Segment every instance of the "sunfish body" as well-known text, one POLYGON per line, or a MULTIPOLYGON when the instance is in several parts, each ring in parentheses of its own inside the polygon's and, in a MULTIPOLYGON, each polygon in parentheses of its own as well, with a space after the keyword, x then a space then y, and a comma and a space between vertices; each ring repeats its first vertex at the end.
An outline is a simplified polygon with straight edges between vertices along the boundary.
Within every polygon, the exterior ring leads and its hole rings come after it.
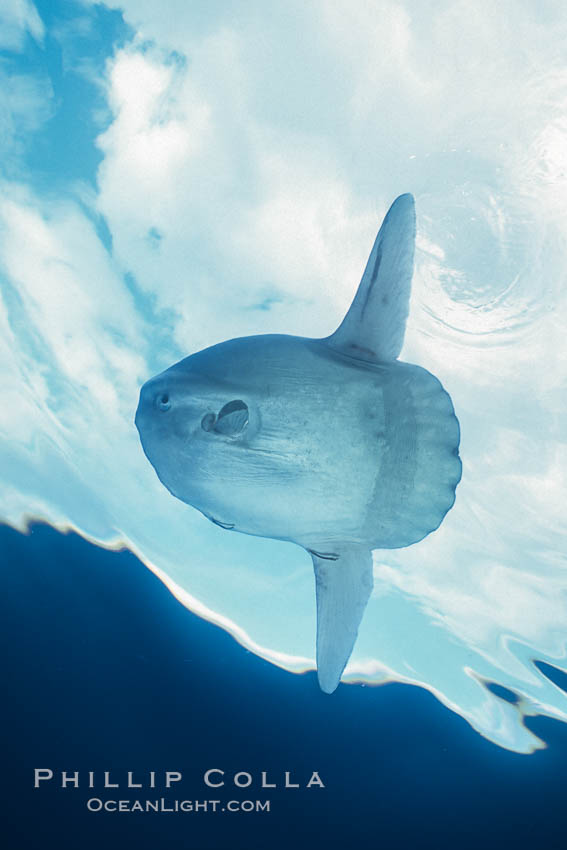
POLYGON ((373 586, 372 549, 399 548, 415 543, 437 528, 453 504, 462 466, 458 455, 459 427, 450 398, 437 379, 423 368, 397 361, 403 342, 413 270, 415 215, 412 195, 402 195, 393 203, 378 234, 354 301, 338 330, 325 340, 279 335, 265 335, 229 340, 191 355, 144 384, 135 420, 145 453, 167 490, 223 527, 248 534, 291 541, 307 549, 314 562, 317 603, 317 664, 320 687, 329 694, 336 688, 354 646, 360 622, 373 586))

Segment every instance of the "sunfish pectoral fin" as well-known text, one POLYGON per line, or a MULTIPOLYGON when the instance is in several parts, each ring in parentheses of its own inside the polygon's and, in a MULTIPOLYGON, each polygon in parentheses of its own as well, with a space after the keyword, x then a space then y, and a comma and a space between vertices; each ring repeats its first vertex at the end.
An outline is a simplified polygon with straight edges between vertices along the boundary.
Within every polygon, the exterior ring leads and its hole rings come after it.
POLYGON ((338 557, 311 551, 315 573, 317 612, 317 668, 320 687, 325 693, 331 693, 336 689, 353 649, 362 617, 373 587, 373 568, 371 551, 355 544, 336 548, 338 557))
POLYGON ((405 194, 398 197, 391 206, 378 233, 355 297, 343 321, 335 333, 326 339, 326 343, 332 348, 360 359, 371 361, 391 361, 397 358, 402 348, 409 305, 414 262, 414 249, 416 230, 415 206, 412 194, 405 194))

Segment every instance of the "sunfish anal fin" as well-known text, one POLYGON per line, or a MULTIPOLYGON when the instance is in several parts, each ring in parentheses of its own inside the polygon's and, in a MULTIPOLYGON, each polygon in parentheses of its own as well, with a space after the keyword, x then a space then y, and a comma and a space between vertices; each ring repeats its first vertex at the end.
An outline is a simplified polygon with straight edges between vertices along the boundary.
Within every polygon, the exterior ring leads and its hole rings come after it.
POLYGON ((412 194, 405 194, 398 197, 392 204, 378 233, 358 289, 350 308, 338 329, 324 341, 332 348, 353 357, 372 362, 393 361, 399 356, 403 343, 408 312, 414 263, 414 249, 416 230, 415 206, 412 194))
POLYGON ((373 564, 371 551, 361 546, 353 545, 342 545, 337 549, 338 557, 332 560, 327 554, 322 557, 310 549, 315 573, 317 612, 317 668, 320 687, 326 693, 332 693, 338 686, 343 671, 351 655, 365 608, 373 588, 373 564))

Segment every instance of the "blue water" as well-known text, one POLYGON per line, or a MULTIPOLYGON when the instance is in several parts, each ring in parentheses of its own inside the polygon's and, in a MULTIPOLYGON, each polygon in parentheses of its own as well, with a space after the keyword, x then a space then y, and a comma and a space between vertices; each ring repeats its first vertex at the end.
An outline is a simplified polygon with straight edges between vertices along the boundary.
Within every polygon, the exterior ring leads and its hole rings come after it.
MULTIPOLYGON (((564 793, 567 781, 567 725, 544 718, 526 718, 526 724, 550 746, 528 757, 504 750, 483 739, 463 720, 422 689, 396 684, 379 687, 342 685, 331 698, 319 692, 314 673, 293 676, 246 651, 225 632, 192 614, 129 552, 108 552, 72 534, 64 535, 37 523, 28 535, 0 527, 3 718, 7 824, 8 848, 147 848, 182 847, 197 850, 240 850, 329 847, 426 848, 559 848, 565 846, 564 793), (202 799, 222 797, 218 792, 206 794, 200 778, 210 767, 278 775, 288 770, 301 778, 318 770, 326 788, 230 793, 230 799, 271 798, 270 813, 131 814, 87 813, 87 789, 32 788, 35 767, 72 771, 181 770, 186 780, 183 798, 202 799)), ((149 790, 120 792, 120 798, 151 797, 149 790)))

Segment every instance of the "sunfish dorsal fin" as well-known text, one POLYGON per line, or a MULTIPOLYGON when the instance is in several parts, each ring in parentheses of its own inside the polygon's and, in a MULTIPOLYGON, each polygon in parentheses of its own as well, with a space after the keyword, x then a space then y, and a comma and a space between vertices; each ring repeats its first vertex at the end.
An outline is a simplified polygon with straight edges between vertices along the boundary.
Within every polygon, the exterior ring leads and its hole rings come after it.
POLYGON ((325 693, 331 693, 336 689, 354 646, 362 617, 373 587, 373 567, 371 551, 360 546, 350 545, 337 548, 338 556, 318 553, 311 550, 315 574, 317 610, 317 668, 320 687, 325 693))
POLYGON ((391 206, 378 233, 358 289, 350 308, 337 331, 325 340, 329 346, 352 356, 371 361, 391 361, 397 358, 402 348, 409 305, 414 259, 414 249, 416 229, 414 200, 412 194, 405 194, 398 197, 391 206))

